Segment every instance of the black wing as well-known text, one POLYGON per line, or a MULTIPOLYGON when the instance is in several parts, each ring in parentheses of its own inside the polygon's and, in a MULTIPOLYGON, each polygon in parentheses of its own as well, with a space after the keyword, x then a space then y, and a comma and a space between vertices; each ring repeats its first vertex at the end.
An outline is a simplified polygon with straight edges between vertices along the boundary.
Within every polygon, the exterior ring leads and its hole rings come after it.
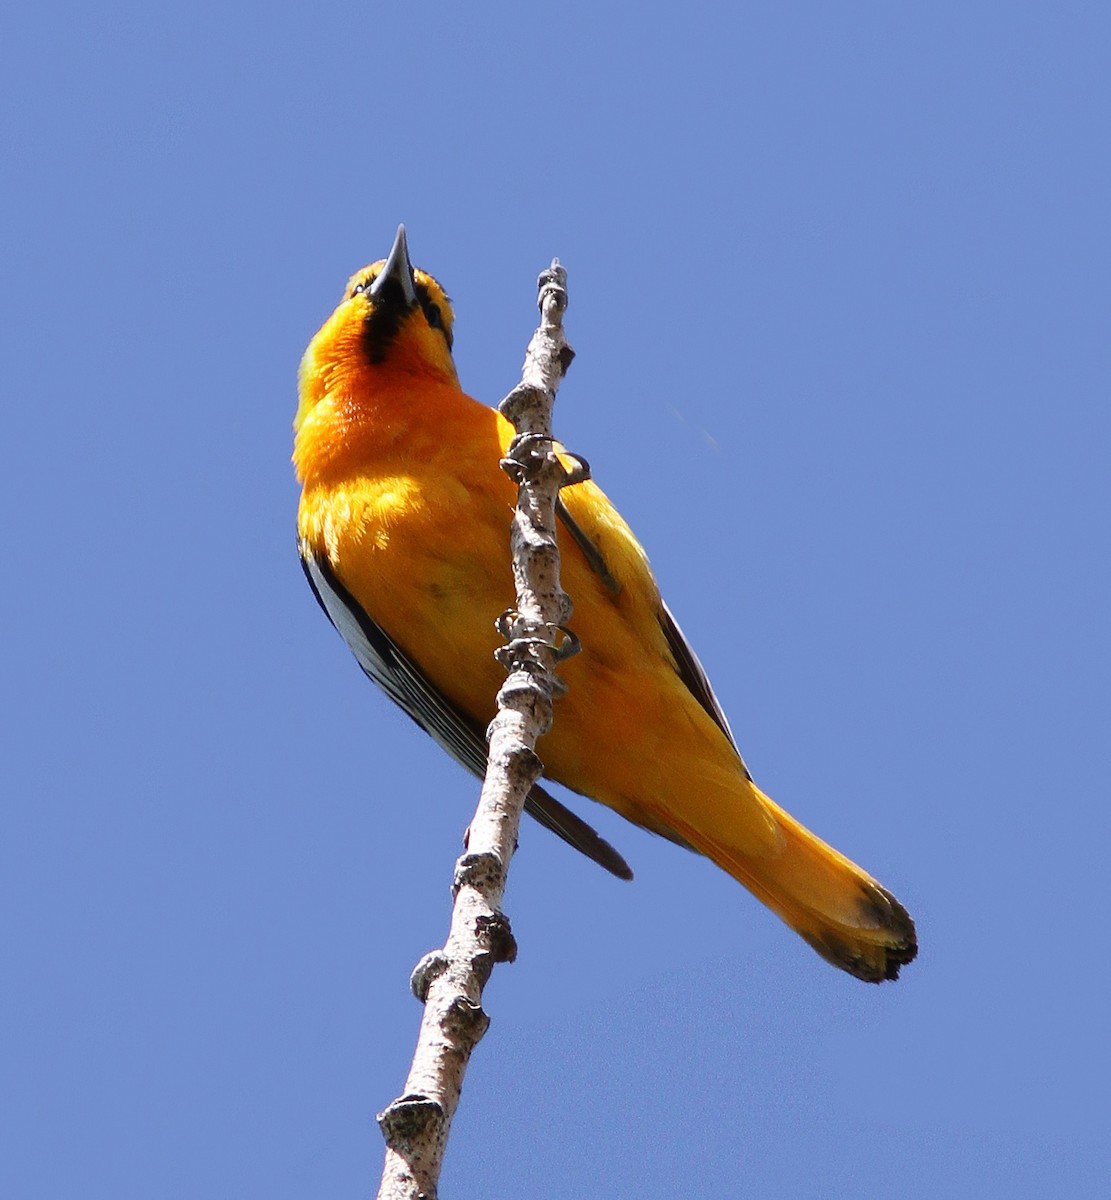
MULTIPOLYGON (((466 769, 481 778, 486 769, 486 744, 483 730, 447 701, 410 658, 393 641, 366 613, 342 584, 326 562, 301 545, 301 563, 317 601, 354 654, 366 674, 426 732, 466 769)), ((548 829, 619 878, 632 879, 632 871, 621 855, 585 822, 537 785, 533 787, 526 801, 525 810, 548 829)))

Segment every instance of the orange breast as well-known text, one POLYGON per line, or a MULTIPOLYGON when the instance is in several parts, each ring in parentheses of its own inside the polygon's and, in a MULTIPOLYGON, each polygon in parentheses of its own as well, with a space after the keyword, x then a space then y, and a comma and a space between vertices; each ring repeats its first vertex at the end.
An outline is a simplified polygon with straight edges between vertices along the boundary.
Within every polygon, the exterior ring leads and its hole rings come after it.
MULTIPOLYGON (((314 410, 298 434, 306 483, 299 514, 300 535, 325 555, 347 589, 457 707, 484 725, 491 719, 504 673, 492 655, 501 641, 493 622, 515 602, 509 558, 509 529, 517 491, 497 464, 514 431, 498 414, 449 387, 429 386, 414 394, 410 378, 402 378, 393 392, 378 383, 375 407, 325 400, 314 410), (322 470, 313 471, 313 444, 326 448, 322 470)), ((583 642, 583 652, 560 667, 570 689, 557 703, 553 730, 538 746, 547 776, 613 807, 633 821, 663 830, 673 829, 676 792, 714 793, 736 784, 738 761, 728 742, 683 686, 671 664, 656 616, 658 597, 642 553, 604 495, 590 483, 567 491, 577 515, 602 542, 609 564, 623 585, 617 596, 601 581, 571 538, 561 538, 563 584, 575 603, 571 626, 583 642)))

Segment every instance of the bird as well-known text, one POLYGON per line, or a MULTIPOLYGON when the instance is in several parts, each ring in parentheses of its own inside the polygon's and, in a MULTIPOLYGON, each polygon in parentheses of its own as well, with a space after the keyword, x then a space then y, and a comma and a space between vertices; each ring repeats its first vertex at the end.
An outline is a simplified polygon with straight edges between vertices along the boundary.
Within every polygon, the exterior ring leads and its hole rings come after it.
MULTIPOLYGON (((460 764, 481 777, 486 767, 485 733, 504 674, 495 660, 495 619, 515 601, 507 540, 517 489, 498 465, 516 431, 498 412, 462 391, 452 356, 454 311, 440 282, 411 263, 403 225, 387 257, 352 274, 338 306, 311 340, 300 364, 293 461, 302 488, 297 517, 300 562, 317 601, 369 677, 460 764)), ((609 807, 633 823, 709 858, 748 889, 830 963, 866 982, 892 981, 917 954, 916 928, 906 909, 876 879, 800 824, 755 784, 705 672, 660 593, 643 547, 596 482, 589 478, 561 490, 562 582, 573 601, 572 627, 583 649, 560 667, 568 690, 557 702, 552 730, 538 744, 546 779, 609 807)), ((584 820, 538 785, 528 796, 526 812, 621 879, 633 875, 623 857, 584 820)))

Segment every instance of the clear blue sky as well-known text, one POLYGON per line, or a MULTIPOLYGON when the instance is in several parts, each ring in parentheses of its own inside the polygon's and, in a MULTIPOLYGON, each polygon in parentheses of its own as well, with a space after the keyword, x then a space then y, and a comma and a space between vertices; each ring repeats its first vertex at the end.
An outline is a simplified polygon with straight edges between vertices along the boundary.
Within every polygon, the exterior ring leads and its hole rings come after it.
POLYGON ((806 1198, 1096 1197, 1108 1178, 1109 535, 1109 10, 1106 3, 762 3, 629 6, 578 0, 560 5, 22 5, 0 39, 6 536, 2 851, 4 1077, 0 1193, 11 1200, 365 1197, 377 1183, 382 1144, 372 1117, 401 1087, 419 1016, 406 977, 447 928, 449 873, 477 788, 372 689, 314 605, 296 565, 290 439, 298 358, 354 268, 383 255, 404 219, 414 255, 456 299, 459 372, 472 393, 493 403, 512 385, 534 320, 534 277, 554 253, 569 267, 575 365, 561 393, 556 422, 643 538, 667 597, 705 661, 757 779, 781 802, 888 882, 918 918, 922 954, 898 984, 868 988, 832 970, 711 865, 593 810, 638 874, 623 886, 530 824, 514 864, 508 906, 522 953, 487 989, 492 1025, 472 1064, 443 1182, 444 1197, 806 1198))

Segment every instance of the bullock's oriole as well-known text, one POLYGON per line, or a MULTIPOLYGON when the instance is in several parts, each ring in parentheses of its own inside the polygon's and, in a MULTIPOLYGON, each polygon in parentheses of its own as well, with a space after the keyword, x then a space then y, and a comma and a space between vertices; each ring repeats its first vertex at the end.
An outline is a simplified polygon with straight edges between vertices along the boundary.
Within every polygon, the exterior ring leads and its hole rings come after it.
MULTIPOLYGON (((465 767, 481 775, 485 761, 484 733, 503 674, 495 659, 495 618, 513 602, 507 533, 516 489, 498 466, 514 431, 499 414, 461 391, 451 353, 453 312, 439 283, 410 265, 403 228, 388 257, 354 274, 338 307, 312 340, 301 363, 294 460, 303 488, 298 518, 301 559, 316 597, 369 676, 465 767)), ((805 829, 755 786, 701 666, 658 593, 645 553, 609 500, 592 481, 563 489, 563 581, 575 604, 572 624, 584 650, 562 667, 569 691, 557 704, 553 728, 539 746, 547 777, 609 806, 636 824, 704 854, 747 887, 829 961, 864 981, 892 980, 916 952, 915 928, 904 907, 869 875, 805 829)), ((618 875, 631 876, 621 856, 576 816, 538 787, 530 796, 528 810, 556 833, 618 875)))

